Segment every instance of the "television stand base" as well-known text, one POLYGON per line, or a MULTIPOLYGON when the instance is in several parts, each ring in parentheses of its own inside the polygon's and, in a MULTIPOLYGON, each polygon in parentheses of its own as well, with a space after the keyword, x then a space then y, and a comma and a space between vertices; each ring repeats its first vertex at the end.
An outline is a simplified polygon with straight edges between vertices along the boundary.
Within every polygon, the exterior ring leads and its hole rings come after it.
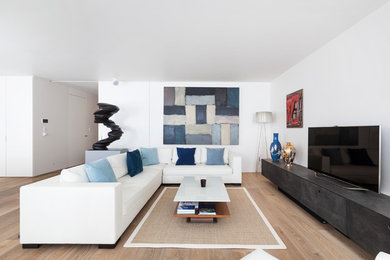
POLYGON ((297 204, 312 216, 316 219, 323 224, 327 224, 328 222, 319 216, 311 210, 305 206, 289 194, 285 191, 279 187, 278 186, 278 190, 291 200, 297 204))
POLYGON ((336 185, 341 186, 341 187, 349 190, 362 191, 368 191, 368 189, 352 184, 339 179, 333 177, 322 173, 316 172, 315 171, 315 176, 323 179, 336 185))

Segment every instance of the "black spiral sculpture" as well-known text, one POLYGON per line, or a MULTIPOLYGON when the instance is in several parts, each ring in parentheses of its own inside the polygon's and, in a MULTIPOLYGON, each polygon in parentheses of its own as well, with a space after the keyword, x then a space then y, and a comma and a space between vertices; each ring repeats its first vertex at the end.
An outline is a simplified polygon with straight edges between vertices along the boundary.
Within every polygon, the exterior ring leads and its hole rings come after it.
POLYGON ((94 111, 94 122, 97 123, 102 123, 107 127, 111 129, 111 130, 108 134, 108 138, 104 139, 101 140, 93 144, 93 150, 107 150, 107 146, 111 144, 113 142, 117 140, 119 140, 123 133, 123 132, 119 126, 115 124, 112 120, 109 120, 110 117, 119 111, 118 107, 114 105, 103 103, 99 103, 97 104, 99 108, 95 113, 94 111))

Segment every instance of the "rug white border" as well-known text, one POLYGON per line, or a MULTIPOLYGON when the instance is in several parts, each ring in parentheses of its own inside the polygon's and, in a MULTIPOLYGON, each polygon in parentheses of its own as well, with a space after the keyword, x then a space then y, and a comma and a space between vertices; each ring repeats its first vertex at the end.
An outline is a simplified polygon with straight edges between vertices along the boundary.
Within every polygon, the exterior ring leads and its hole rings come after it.
POLYGON ((132 243, 132 242, 144 223, 151 213, 167 189, 178 188, 176 187, 165 187, 159 196, 148 211, 141 221, 137 226, 129 238, 124 245, 124 247, 140 247, 163 248, 224 248, 247 249, 286 249, 285 245, 278 235, 262 212, 253 199, 245 187, 227 187, 227 189, 243 189, 257 211, 271 232, 278 244, 274 245, 252 245, 230 244, 164 244, 142 243, 132 243))

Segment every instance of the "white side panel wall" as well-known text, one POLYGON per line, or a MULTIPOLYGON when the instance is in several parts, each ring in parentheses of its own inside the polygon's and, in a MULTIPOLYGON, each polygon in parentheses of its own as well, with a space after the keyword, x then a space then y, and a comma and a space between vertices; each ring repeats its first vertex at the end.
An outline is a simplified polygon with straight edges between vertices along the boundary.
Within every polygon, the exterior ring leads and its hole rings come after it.
POLYGON ((6 90, 5 79, 4 77, 0 77, 0 177, 2 177, 6 176, 6 90))
POLYGON ((33 91, 32 76, 28 76, 24 77, 5 77, 6 91, 6 117, 7 121, 6 126, 6 135, 7 137, 6 152, 7 177, 18 176, 33 176, 33 129, 32 114, 33 106, 32 101, 33 91))

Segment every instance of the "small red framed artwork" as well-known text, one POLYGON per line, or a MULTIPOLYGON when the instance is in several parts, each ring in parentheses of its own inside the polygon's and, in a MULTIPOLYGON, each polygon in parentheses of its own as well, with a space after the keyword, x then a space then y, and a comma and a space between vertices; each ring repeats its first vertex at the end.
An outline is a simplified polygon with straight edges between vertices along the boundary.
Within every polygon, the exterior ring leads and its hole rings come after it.
POLYGON ((294 92, 286 96, 286 120, 287 128, 302 128, 303 126, 303 89, 294 92))

